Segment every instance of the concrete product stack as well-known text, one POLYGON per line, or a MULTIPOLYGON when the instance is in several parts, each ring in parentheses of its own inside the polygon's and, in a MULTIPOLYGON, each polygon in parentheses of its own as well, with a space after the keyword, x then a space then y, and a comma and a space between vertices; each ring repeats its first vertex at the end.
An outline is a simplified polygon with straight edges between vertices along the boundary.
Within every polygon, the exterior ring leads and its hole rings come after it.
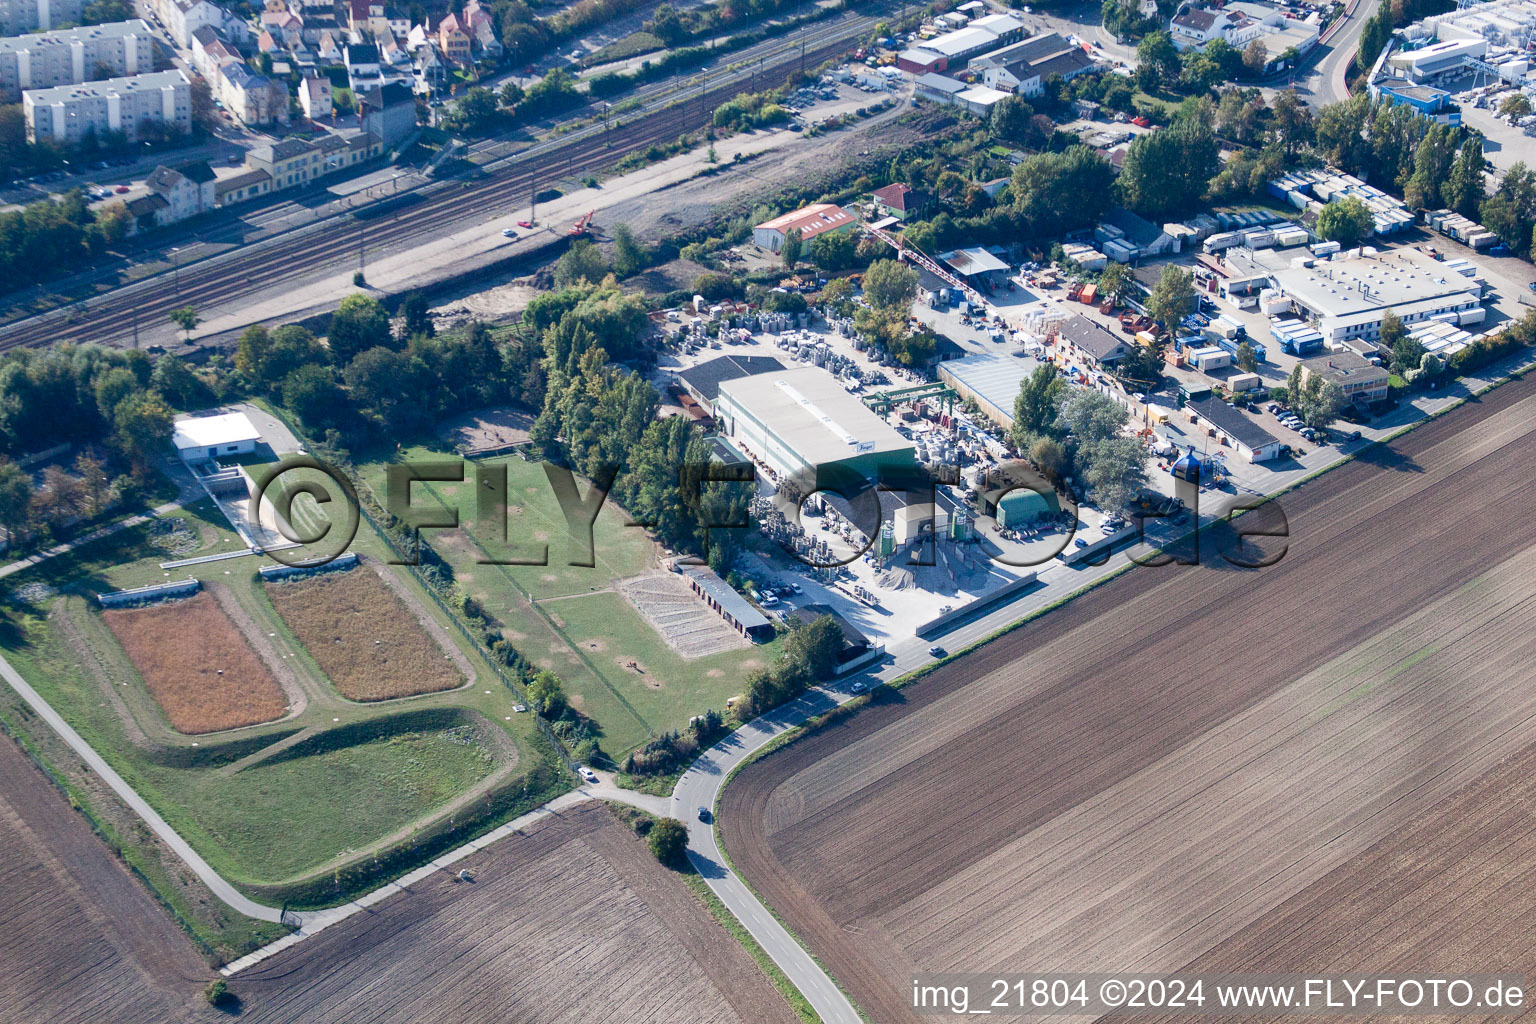
POLYGON ((1278 294, 1274 289, 1265 289, 1260 293, 1259 306, 1260 312, 1267 316, 1271 316, 1292 311, 1293 303, 1289 297, 1278 294))
POLYGON ((1372 212, 1376 234, 1386 235, 1405 230, 1413 224, 1414 217, 1400 202, 1354 176, 1331 170, 1305 170, 1290 173, 1272 181, 1268 187, 1271 194, 1303 210, 1350 197, 1359 199, 1372 212), (1316 201, 1307 201, 1308 194, 1316 201))

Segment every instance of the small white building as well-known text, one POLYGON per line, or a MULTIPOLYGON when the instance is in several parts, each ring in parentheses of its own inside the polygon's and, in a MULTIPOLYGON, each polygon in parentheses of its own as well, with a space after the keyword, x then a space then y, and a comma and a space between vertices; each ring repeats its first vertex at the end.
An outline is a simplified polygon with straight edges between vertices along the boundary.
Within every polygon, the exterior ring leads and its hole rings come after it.
POLYGON ((182 460, 189 463, 213 459, 223 456, 252 453, 262 436, 243 411, 203 416, 191 416, 175 421, 172 442, 182 460))

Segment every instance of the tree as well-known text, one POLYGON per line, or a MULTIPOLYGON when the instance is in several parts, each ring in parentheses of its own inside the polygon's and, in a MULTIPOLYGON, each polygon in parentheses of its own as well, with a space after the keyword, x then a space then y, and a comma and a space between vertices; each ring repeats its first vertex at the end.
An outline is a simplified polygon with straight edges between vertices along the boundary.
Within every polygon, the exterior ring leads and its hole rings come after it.
POLYGON ((1099 152, 1086 146, 1074 145, 1060 153, 1041 153, 1025 159, 1014 171, 1011 182, 1014 210, 1026 219, 1035 233, 1043 235, 1059 234, 1066 229, 1097 222, 1112 204, 1115 170, 1099 152))
POLYGON ((1132 276, 1128 267, 1122 263, 1110 261, 1101 273, 1098 285, 1100 294, 1116 301, 1123 299, 1131 287, 1132 276))
POLYGON ((1041 364, 1023 381, 1014 405, 1014 422, 1012 431, 1015 447, 1021 450, 1034 438, 1046 433, 1056 421, 1062 396, 1067 387, 1052 365, 1041 364))
POLYGON ((402 341, 419 336, 430 338, 435 336, 435 326, 429 313, 429 307, 425 295, 418 291, 408 294, 400 305, 400 314, 402 318, 400 333, 402 341))
POLYGON ((31 477, 8 459, 0 459, 0 527, 4 528, 13 544, 25 535, 30 521, 32 494, 31 477))
POLYGON ((559 678, 552 671, 544 670, 539 672, 527 686, 527 698, 537 712, 546 719, 557 719, 563 715, 567 706, 567 701, 559 678))
POLYGON ((171 437, 172 427, 172 411, 159 396, 151 392, 141 391, 123 400, 114 411, 113 418, 117 445, 138 477, 147 473, 154 459, 161 453, 171 437))
POLYGON ((1118 436, 1100 440, 1086 448, 1087 467, 1084 478, 1091 492, 1101 507, 1111 511, 1122 508, 1145 487, 1147 480, 1145 469, 1148 451, 1138 438, 1118 436))
POLYGON ((1536 174, 1522 161, 1514 164, 1502 178, 1495 193, 1483 202, 1480 209, 1482 223, 1518 252, 1528 251, 1536 218, 1536 174))
POLYGON ((792 228, 785 235, 781 251, 781 255, 785 268, 792 271, 800 260, 803 250, 803 243, 801 231, 797 228, 792 228))
POLYGON ((1039 437, 1029 446, 1028 457, 1038 470, 1049 478, 1054 479, 1059 476, 1061 469, 1065 462, 1065 453, 1061 446, 1055 439, 1048 437, 1039 437))
POLYGON ((201 408, 208 396, 208 388, 187 366, 183 361, 166 352, 157 359, 150 385, 170 404, 180 409, 201 408))
POLYGON ((1240 369, 1247 373, 1254 373, 1258 371, 1259 362, 1256 351, 1249 341, 1245 340, 1238 345, 1235 360, 1240 369))
POLYGON ((626 224, 619 224, 614 229, 613 236, 614 240, 613 267, 614 273, 621 279, 629 277, 645 269, 648 261, 644 251, 626 224))
POLYGON ((584 281, 593 284, 598 284, 610 273, 610 269, 601 252, 590 240, 583 238, 575 240, 556 262, 554 270, 554 280, 556 288, 563 289, 584 281))
POLYGON ((1500 105, 1498 112, 1501 117, 1511 120, 1518 120, 1531 114, 1533 109, 1530 100, 1524 93, 1516 92, 1504 99, 1500 105))
POLYGON ((191 305, 172 310, 168 313, 170 320, 183 330, 186 339, 190 340, 191 332, 200 321, 198 315, 191 305))
POLYGON ((1280 145, 1284 159, 1289 162, 1314 139, 1315 128, 1311 111, 1300 99, 1294 89, 1287 89, 1276 95, 1271 105, 1271 115, 1270 126, 1273 137, 1280 145))
POLYGON ((1191 120, 1181 120, 1168 128, 1137 136, 1126 151, 1119 180, 1120 193, 1126 205, 1136 212, 1154 220, 1186 211, 1199 203, 1220 166, 1218 146, 1211 128, 1191 120))
POLYGON ((339 364, 348 364, 359 353, 375 347, 397 347, 391 329, 388 313, 376 299, 366 295, 355 293, 344 298, 332 316, 327 336, 327 342, 334 360, 339 364))
POLYGON ((868 267, 863 280, 864 297, 876 311, 900 313, 904 328, 906 315, 916 297, 919 279, 917 271, 903 263, 895 260, 877 260, 868 267))
POLYGON ((304 424, 312 429, 320 429, 337 426, 340 421, 339 414, 347 405, 347 395, 336 381, 333 368, 315 363, 309 363, 293 370, 280 382, 282 404, 299 417, 304 424))
POLYGON ((1256 38, 1249 43, 1242 53, 1242 65, 1251 77, 1258 77, 1262 75, 1268 63, 1268 54, 1267 49, 1262 39, 1256 38))
POLYGON ((993 106, 990 116, 990 127, 992 135, 1000 141, 1019 146, 1029 145, 1036 141, 1032 120, 1035 110, 1022 96, 1010 95, 993 106))
POLYGON ((1350 196, 1332 201, 1325 205, 1319 214, 1317 224, 1318 234, 1325 239, 1337 241, 1345 248, 1357 246, 1374 227, 1374 219, 1370 211, 1359 197, 1350 196))
POLYGON ((1147 301, 1147 312, 1166 328, 1172 331, 1191 310, 1195 296, 1193 276, 1190 272, 1170 263, 1163 270, 1147 301))
POLYGON ((1484 154, 1482 138, 1475 136, 1464 142, 1441 190, 1441 196, 1446 204, 1464 216, 1476 218, 1486 194, 1484 179, 1484 154))
POLYGON ((1384 317, 1380 329, 1380 342, 1390 350, 1389 370, 1393 373, 1404 376, 1411 370, 1419 368, 1421 360, 1426 351, 1422 343, 1410 335, 1399 317, 1389 310, 1384 317))
POLYGON ((1057 422, 1059 426, 1073 437, 1080 451, 1087 451, 1100 442, 1117 437, 1128 421, 1128 415, 1125 409, 1107 395, 1097 391, 1080 388, 1071 390, 1060 403, 1057 422))
POLYGON ((812 262, 823 271, 834 272, 852 267, 856 264, 858 239, 855 235, 849 232, 832 232, 819 235, 810 242, 809 255, 812 262))
POLYGON ((514 80, 508 79, 502 86, 497 95, 501 106, 510 109, 516 107, 524 98, 525 94, 523 88, 514 80))
POLYGON ((1151 92, 1166 87, 1178 79, 1181 68, 1179 53, 1168 33, 1158 29, 1144 37, 1137 47, 1137 82, 1146 91, 1151 92))
POLYGON ((464 133, 475 133, 481 131, 494 121, 498 114, 497 98, 486 88, 476 86, 470 88, 460 100, 442 118, 443 123, 452 131, 464 133))
POLYGON ((680 866, 683 862, 688 840, 687 829, 681 822, 673 818, 664 818, 656 823, 649 832, 647 842, 651 852, 659 862, 669 866, 680 866))

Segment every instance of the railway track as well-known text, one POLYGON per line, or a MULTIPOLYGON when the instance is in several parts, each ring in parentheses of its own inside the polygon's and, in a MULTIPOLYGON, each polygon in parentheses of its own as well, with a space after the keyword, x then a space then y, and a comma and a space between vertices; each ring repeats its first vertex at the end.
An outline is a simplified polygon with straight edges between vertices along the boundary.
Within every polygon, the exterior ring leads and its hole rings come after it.
MULTIPOLYGON (((63 341, 131 344, 139 324, 161 324, 171 310, 182 306, 211 307, 254 290, 334 266, 419 235, 422 223, 431 222, 441 229, 489 217, 527 203, 535 190, 565 176, 599 170, 627 156, 704 126, 719 103, 800 65, 800 48, 793 46, 780 50, 774 64, 722 73, 721 83, 651 112, 634 112, 610 126, 595 125, 502 161, 482 179, 451 179, 417 193, 424 198, 396 210, 388 219, 346 214, 180 268, 169 280, 163 273, 92 299, 0 327, 0 351, 63 341)), ((836 36, 805 47, 804 62, 808 68, 845 51, 876 19, 866 17, 848 20, 836 36)))

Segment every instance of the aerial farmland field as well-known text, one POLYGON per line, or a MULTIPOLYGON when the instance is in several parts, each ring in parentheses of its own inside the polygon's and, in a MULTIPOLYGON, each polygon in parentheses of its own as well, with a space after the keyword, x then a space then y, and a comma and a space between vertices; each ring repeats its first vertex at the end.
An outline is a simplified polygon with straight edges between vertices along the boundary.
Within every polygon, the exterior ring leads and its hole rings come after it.
POLYGON ((1529 793, 1511 774, 1535 756, 1531 574, 1536 567, 1536 523, 1468 511, 1517 507, 1531 482, 1536 385, 1520 380, 1284 496, 1290 548, 1277 565, 1253 571, 1218 565, 1137 569, 744 769, 725 791, 720 814, 726 846, 739 869, 876 1020, 913 1020, 907 989, 913 972, 1241 970, 1390 972, 1420 962, 1435 969, 1530 970, 1531 921, 1525 896, 1499 900, 1527 871, 1508 851, 1529 843, 1529 793), (1480 879, 1466 912, 1434 911, 1480 879))

